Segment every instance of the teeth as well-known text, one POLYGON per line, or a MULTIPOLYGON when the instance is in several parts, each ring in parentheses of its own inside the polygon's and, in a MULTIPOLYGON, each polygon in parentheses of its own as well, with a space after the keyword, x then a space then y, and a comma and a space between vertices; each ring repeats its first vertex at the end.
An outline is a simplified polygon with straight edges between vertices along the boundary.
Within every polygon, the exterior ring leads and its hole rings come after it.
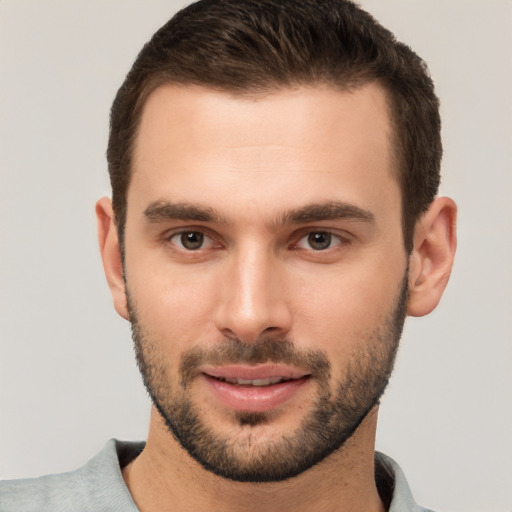
POLYGON ((259 379, 255 379, 251 380, 249 379, 229 378, 222 379, 229 383, 241 385, 252 386, 266 386, 270 385, 275 384, 284 380, 286 380, 280 377, 273 377, 275 378, 259 379))

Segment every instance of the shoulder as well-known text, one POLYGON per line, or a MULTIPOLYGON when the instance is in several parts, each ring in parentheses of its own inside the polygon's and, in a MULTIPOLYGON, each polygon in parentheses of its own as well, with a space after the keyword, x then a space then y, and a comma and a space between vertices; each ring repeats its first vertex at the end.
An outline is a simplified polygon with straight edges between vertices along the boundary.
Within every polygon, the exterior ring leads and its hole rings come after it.
POLYGON ((101 452, 79 469, 70 472, 30 479, 4 481, 0 482, 0 512, 79 512, 99 512, 111 510, 120 510, 133 511, 137 510, 126 487, 122 478, 121 469, 122 465, 138 455, 143 447, 143 443, 125 443, 111 439, 101 452))
POLYGON ((377 486, 382 499, 387 503, 389 512, 433 512, 432 510, 421 507, 415 501, 409 485, 403 472, 398 464, 391 458, 379 452, 375 452, 375 477, 377 486))
POLYGON ((77 478, 79 471, 55 475, 50 475, 38 478, 6 481, 0 482, 0 511, 5 512, 24 511, 22 512, 73 510, 75 506, 82 506, 83 485, 77 485, 77 478))

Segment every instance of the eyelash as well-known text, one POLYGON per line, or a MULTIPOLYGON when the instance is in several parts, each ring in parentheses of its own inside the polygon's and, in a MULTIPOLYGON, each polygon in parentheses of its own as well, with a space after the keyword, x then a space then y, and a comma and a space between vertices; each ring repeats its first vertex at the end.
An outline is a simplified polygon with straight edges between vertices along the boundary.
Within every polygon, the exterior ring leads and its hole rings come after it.
POLYGON ((326 230, 309 230, 300 237, 297 242, 292 245, 292 248, 297 249, 305 249, 317 253, 326 252, 339 246, 348 243, 348 238, 326 230), (312 243, 317 242, 321 245, 327 242, 327 247, 321 249, 312 247, 312 243), (305 240, 309 247, 301 247, 300 243, 305 240), (312 239, 316 236, 316 240, 312 239), (327 240, 322 240, 323 237, 327 240))
POLYGON ((166 237, 166 241, 172 245, 177 245, 179 248, 179 250, 192 253, 197 252, 202 249, 207 249, 211 247, 204 247, 202 243, 200 247, 194 249, 189 249, 183 245, 183 237, 186 235, 200 235, 200 238, 209 240, 209 246, 215 244, 214 238, 208 235, 204 230, 196 229, 189 229, 187 230, 183 230, 173 233, 166 237), (173 243, 173 239, 178 237, 181 239, 179 244, 173 243))
MULTIPOLYGON (((309 229, 300 232, 294 239, 298 241, 292 243, 289 247, 293 250, 305 250, 314 253, 322 253, 327 252, 341 246, 347 245, 351 241, 349 237, 334 233, 332 231, 319 229, 309 229), (317 235, 328 238, 323 243, 327 243, 327 247, 320 249, 311 248, 312 237, 317 235), (306 243, 309 243, 309 247, 301 247, 301 242, 307 239, 306 243)), ((195 229, 184 229, 170 234, 165 237, 165 241, 171 245, 177 246, 177 250, 193 254, 203 250, 207 250, 216 244, 219 249, 224 246, 219 242, 204 229, 195 229), (200 241, 200 245, 195 248, 188 248, 184 246, 184 235, 199 235, 200 241), (203 243, 206 240, 209 246, 205 247, 203 243), (172 241, 179 236, 179 242, 172 241)), ((322 245, 322 240, 320 237, 317 241, 322 245)), ((194 240, 190 240, 193 244, 194 240)))

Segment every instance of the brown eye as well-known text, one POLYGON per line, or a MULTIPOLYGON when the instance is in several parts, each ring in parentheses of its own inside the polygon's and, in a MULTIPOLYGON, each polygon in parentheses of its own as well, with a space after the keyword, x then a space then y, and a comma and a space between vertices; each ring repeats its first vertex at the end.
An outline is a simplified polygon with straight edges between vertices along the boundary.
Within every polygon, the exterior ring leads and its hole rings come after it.
POLYGON ((189 251, 194 251, 205 248, 211 244, 212 240, 203 233, 199 231, 182 231, 184 232, 177 233, 171 237, 170 241, 177 246, 182 249, 189 251))
POLYGON ((307 243, 311 249, 319 251, 327 249, 331 246, 332 240, 332 234, 328 232, 313 232, 307 235, 307 243))
POLYGON ((195 250, 199 249, 203 245, 204 239, 204 235, 199 232, 187 232, 181 234, 181 244, 187 249, 191 250, 195 250))

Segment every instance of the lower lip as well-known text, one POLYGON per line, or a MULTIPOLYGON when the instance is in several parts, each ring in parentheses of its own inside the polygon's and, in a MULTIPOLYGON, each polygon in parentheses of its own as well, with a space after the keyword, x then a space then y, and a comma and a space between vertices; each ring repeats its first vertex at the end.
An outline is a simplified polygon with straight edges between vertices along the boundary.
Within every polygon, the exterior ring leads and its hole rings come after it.
POLYGON ((204 374, 206 380, 214 394, 221 403, 229 409, 244 412, 267 412, 282 405, 291 399, 301 391, 304 385, 308 382, 309 378, 305 377, 282 382, 267 386, 243 386, 229 383, 204 374))

